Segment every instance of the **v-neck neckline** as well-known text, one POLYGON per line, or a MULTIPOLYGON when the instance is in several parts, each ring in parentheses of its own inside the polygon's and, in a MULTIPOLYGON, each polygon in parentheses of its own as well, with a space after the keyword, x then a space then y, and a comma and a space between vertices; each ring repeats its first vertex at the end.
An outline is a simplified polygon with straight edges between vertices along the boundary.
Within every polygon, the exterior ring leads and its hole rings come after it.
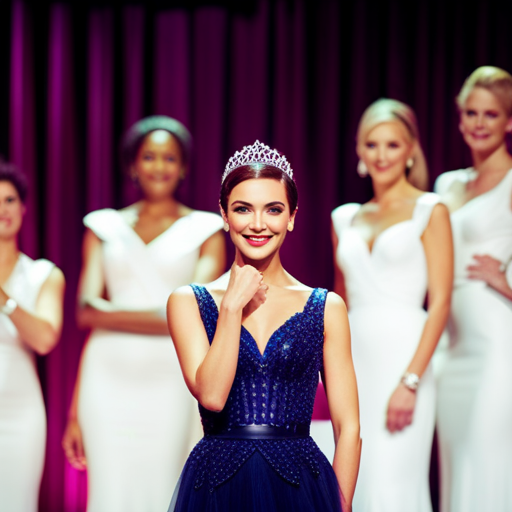
POLYGON ((133 226, 129 224, 121 211, 117 210, 112 210, 117 213, 119 217, 122 222, 126 227, 133 235, 145 248, 149 248, 162 238, 168 233, 172 231, 175 226, 180 224, 180 220, 181 221, 189 217, 195 213, 192 211, 186 215, 180 217, 175 220, 171 225, 148 242, 146 243, 141 237, 135 230, 133 226))
MULTIPOLYGON (((242 334, 245 333, 253 344, 250 347, 256 352, 261 360, 265 360, 268 356, 269 350, 269 346, 272 346, 272 343, 277 334, 286 326, 299 317, 304 315, 317 289, 315 287, 311 292, 306 301, 302 310, 298 311, 293 314, 283 323, 274 330, 268 339, 262 353, 256 340, 249 330, 242 324, 241 327, 242 334)), ((202 286, 203 290, 206 292, 208 299, 212 303, 218 321, 219 309, 213 297, 206 287, 202 286)))
POLYGON ((366 248, 366 252, 371 259, 375 252, 375 248, 380 239, 389 231, 398 226, 410 223, 414 221, 416 215, 416 211, 421 201, 428 193, 424 193, 416 199, 415 204, 413 208, 412 215, 409 219, 405 219, 401 221, 395 223, 389 226, 379 233, 373 240, 371 247, 364 239, 361 235, 356 227, 352 224, 356 215, 361 209, 363 205, 360 203, 358 210, 355 211, 352 217, 349 225, 352 230, 355 231, 357 236, 365 247, 366 248))
MULTIPOLYGON (((484 198, 490 195, 497 190, 499 190, 503 184, 509 177, 512 173, 512 168, 507 171, 507 172, 502 178, 495 186, 488 190, 471 198, 464 203, 456 209, 450 212, 450 216, 455 214, 466 207, 467 205, 472 204, 480 198, 484 198)), ((463 182, 464 190, 466 187, 469 182, 469 173, 472 168, 463 170, 467 171, 463 182)))

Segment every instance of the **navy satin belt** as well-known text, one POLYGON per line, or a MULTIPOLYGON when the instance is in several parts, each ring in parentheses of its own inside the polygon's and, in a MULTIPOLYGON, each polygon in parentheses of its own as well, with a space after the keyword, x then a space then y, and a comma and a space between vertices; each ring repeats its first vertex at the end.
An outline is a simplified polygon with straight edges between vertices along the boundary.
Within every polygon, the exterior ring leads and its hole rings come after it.
POLYGON ((295 439, 308 437, 310 433, 309 429, 309 425, 298 425, 287 427, 283 427, 268 425, 248 425, 244 426, 237 426, 227 430, 212 431, 209 435, 209 437, 228 439, 263 440, 288 439, 295 439))

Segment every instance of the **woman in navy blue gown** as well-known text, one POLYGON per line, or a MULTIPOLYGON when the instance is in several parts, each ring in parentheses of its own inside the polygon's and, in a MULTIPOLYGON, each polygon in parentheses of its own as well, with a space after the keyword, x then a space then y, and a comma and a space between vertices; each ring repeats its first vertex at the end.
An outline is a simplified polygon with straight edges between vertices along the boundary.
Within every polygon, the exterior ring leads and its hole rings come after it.
POLYGON ((183 471, 169 510, 175 512, 192 511, 217 512, 350 511, 358 471, 360 448, 357 390, 350 348, 350 335, 345 305, 340 297, 319 288, 311 289, 297 281, 282 268, 279 251, 288 231, 293 230, 297 208, 297 191, 291 168, 285 157, 257 141, 230 158, 223 177, 220 200, 222 217, 237 252, 230 272, 206 286, 194 285, 177 289, 170 297, 168 304, 168 323, 187 386, 199 402, 205 436, 192 451, 183 471), (326 387, 336 444, 334 463, 330 464, 309 435, 309 430, 319 371, 326 387))

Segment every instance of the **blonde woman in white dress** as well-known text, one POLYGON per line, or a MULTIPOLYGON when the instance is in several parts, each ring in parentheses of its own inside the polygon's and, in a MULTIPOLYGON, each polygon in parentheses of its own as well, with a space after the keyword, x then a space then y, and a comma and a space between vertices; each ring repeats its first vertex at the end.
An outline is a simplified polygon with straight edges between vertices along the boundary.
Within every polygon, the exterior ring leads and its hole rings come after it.
POLYGON ((24 203, 27 191, 24 176, 11 165, 0 162, 0 508, 8 512, 37 512, 39 490, 44 464, 46 437, 46 419, 44 403, 35 363, 35 354, 45 355, 53 349, 59 340, 62 324, 63 308, 64 278, 62 272, 50 262, 44 259, 34 260, 19 251, 18 234, 21 228, 25 209, 24 203))
POLYGON ((439 379, 438 428, 441 460, 441 511, 446 512, 508 512, 512 509, 512 326, 512 156, 507 150, 507 139, 512 131, 512 75, 501 69, 485 65, 475 70, 465 82, 457 99, 460 115, 459 129, 471 152, 473 167, 441 174, 436 183, 436 188, 451 211, 455 252, 455 279, 449 325, 450 343, 439 379))
POLYGON ((419 142, 415 115, 409 106, 395 100, 381 99, 371 105, 362 116, 357 133, 358 172, 372 179, 374 197, 366 204, 347 203, 332 212, 334 253, 336 274, 335 291, 347 299, 352 336, 352 347, 360 400, 361 435, 363 442, 360 471, 353 506, 359 512, 428 512, 432 511, 428 476, 435 417, 435 388, 431 364, 431 358, 445 325, 449 310, 453 265, 452 242, 448 211, 435 194, 424 192, 427 184, 427 170, 419 142), (427 291, 429 297, 427 312, 423 308, 427 291))
POLYGON ((88 512, 158 512, 166 509, 191 444, 198 412, 182 379, 179 365, 165 319, 165 307, 168 295, 177 287, 192 282, 208 282, 218 277, 224 270, 225 252, 221 217, 215 214, 193 210, 175 200, 174 193, 185 173, 190 157, 190 135, 184 126, 176 120, 162 116, 155 116, 138 121, 126 134, 122 148, 123 163, 140 187, 144 199, 122 210, 99 210, 85 216, 84 260, 79 286, 78 321, 81 327, 93 329, 82 354, 78 379, 63 444, 68 459, 77 468, 88 467, 88 512))

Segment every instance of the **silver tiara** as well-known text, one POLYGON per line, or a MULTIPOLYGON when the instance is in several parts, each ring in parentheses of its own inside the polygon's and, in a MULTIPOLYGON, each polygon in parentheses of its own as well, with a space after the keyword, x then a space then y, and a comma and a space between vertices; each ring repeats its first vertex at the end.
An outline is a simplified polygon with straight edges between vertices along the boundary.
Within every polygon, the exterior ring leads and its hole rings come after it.
POLYGON ((256 140, 254 144, 249 146, 244 146, 242 150, 237 152, 229 159, 222 177, 222 183, 230 172, 239 167, 252 164, 264 164, 273 166, 279 169, 293 179, 293 171, 285 156, 280 154, 277 150, 273 149, 266 145, 256 140))

